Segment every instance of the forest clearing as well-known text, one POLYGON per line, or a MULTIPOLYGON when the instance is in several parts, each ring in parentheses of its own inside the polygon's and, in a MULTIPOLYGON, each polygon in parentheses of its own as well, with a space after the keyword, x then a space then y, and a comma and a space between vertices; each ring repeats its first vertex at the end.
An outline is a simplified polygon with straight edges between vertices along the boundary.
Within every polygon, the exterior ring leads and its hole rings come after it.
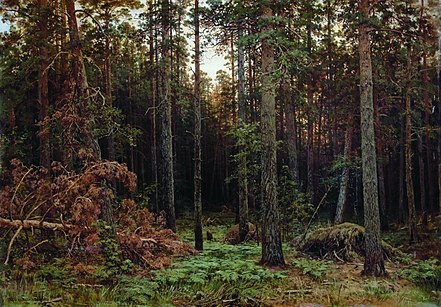
POLYGON ((279 1, 249 0, 0 0, 0 251, 0 306, 411 306, 430 307, 441 306, 441 0, 283 0, 279 1))

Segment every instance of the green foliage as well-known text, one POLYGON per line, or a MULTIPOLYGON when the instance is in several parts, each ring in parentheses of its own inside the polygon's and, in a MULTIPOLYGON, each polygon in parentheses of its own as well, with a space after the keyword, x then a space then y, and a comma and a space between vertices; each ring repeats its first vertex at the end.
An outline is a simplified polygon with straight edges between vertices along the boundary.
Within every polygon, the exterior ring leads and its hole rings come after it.
POLYGON ((288 234, 288 238, 298 233, 304 228, 303 224, 307 222, 313 213, 314 209, 313 205, 309 201, 308 195, 301 191, 298 183, 291 179, 291 175, 287 166, 282 166, 282 174, 279 180, 279 187, 278 192, 279 202, 282 214, 282 224, 288 234))
POLYGON ((435 259, 430 259, 428 260, 418 261, 412 265, 405 269, 400 272, 400 276, 408 279, 418 285, 436 289, 441 287, 441 264, 439 260, 435 259))
POLYGON ((330 266, 331 262, 326 260, 319 260, 303 258, 300 258, 292 260, 292 264, 297 268, 303 272, 303 274, 308 275, 316 279, 321 279, 325 277, 326 275, 330 273, 330 269, 329 264, 330 266))
POLYGON ((272 272, 257 265, 253 259, 260 255, 260 247, 253 245, 232 246, 214 242, 207 245, 203 253, 197 256, 183 259, 179 261, 170 268, 154 271, 151 279, 122 277, 117 289, 121 302, 144 305, 169 301, 174 297, 196 302, 203 304, 210 302, 215 304, 221 300, 235 298, 244 304, 248 301, 258 299, 265 291, 269 291, 268 285, 286 277, 285 272, 272 272))
POLYGON ((48 264, 42 265, 36 274, 36 277, 43 280, 54 282, 61 284, 68 284, 74 281, 74 279, 71 272, 66 265, 65 261, 62 259, 54 259, 54 261, 48 264))
POLYGON ((159 288, 159 284, 144 277, 131 277, 125 276, 121 278, 121 279, 117 287, 118 299, 126 303, 138 305, 148 305, 151 301, 158 293, 159 288))
POLYGON ((234 145, 236 149, 236 153, 231 156, 232 160, 237 166, 231 176, 225 180, 229 182, 233 179, 237 179, 238 175, 242 170, 239 168, 243 166, 239 163, 244 156, 247 162, 246 167, 246 174, 250 179, 256 177, 259 171, 260 164, 258 158, 261 148, 261 142, 257 124, 250 124, 241 122, 240 124, 231 127, 227 134, 234 139, 234 145))

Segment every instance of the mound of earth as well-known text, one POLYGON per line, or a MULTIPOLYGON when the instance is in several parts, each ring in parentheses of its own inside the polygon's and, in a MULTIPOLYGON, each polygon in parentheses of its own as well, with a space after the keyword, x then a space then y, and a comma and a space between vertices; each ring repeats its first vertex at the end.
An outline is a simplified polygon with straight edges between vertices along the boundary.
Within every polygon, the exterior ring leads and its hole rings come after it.
MULTIPOLYGON (((303 252, 312 256, 324 258, 327 257, 333 257, 340 260, 349 261, 360 257, 364 257, 365 251, 365 242, 364 238, 365 230, 362 226, 350 223, 345 223, 336 225, 315 230, 305 236, 300 236, 294 239, 290 244, 303 252)), ((382 246, 385 257, 390 258, 400 252, 395 249, 384 241, 382 241, 382 246)))
MULTIPOLYGON (((241 243, 239 233, 239 224, 234 224, 231 228, 226 235, 223 241, 229 244, 233 244, 233 245, 241 243)), ((248 223, 248 227, 249 231, 244 241, 248 241, 252 240, 259 241, 259 237, 258 234, 257 229, 254 224, 250 223, 248 223)))

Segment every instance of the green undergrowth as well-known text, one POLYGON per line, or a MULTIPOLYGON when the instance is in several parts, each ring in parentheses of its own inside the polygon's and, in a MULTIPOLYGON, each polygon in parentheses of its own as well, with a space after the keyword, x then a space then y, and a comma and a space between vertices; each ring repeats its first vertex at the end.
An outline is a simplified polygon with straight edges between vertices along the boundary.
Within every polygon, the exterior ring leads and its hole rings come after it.
POLYGON ((331 267, 332 262, 328 260, 301 258, 297 258, 292 260, 292 264, 298 269, 305 275, 308 275, 318 280, 325 278, 331 271, 331 267))
POLYGON ((124 302, 134 304, 162 303, 173 302, 179 305, 188 303, 197 304, 219 304, 223 302, 230 302, 236 304, 258 304, 260 300, 271 293, 275 285, 286 277, 286 273, 282 271, 271 271, 256 264, 256 259, 260 254, 260 247, 255 245, 249 245, 231 246, 215 242, 206 244, 204 252, 196 256, 179 260, 170 268, 154 271, 150 280, 139 278, 123 278, 117 290, 124 302))
POLYGON ((430 290, 435 289, 441 289, 441 262, 435 259, 430 259, 426 260, 416 261, 407 267, 401 270, 400 276, 407 279, 411 281, 415 284, 422 287, 430 290))

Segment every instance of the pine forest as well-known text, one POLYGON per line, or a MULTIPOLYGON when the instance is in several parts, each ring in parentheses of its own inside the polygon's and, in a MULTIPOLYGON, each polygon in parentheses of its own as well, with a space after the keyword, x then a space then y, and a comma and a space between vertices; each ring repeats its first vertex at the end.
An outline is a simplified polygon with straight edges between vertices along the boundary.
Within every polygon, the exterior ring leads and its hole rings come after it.
POLYGON ((441 307, 441 0, 0 0, 0 306, 404 306, 441 307))

